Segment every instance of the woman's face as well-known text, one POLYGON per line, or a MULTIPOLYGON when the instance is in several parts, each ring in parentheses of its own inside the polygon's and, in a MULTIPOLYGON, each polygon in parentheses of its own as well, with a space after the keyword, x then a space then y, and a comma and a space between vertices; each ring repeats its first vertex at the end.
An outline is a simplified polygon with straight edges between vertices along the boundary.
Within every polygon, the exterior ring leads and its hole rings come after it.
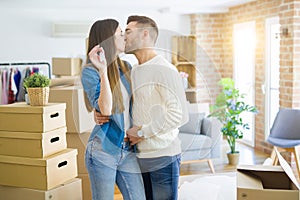
POLYGON ((120 26, 119 26, 116 31, 114 35, 115 37, 115 44, 116 46, 117 54, 123 53, 125 49, 125 43, 123 31, 121 30, 120 26))

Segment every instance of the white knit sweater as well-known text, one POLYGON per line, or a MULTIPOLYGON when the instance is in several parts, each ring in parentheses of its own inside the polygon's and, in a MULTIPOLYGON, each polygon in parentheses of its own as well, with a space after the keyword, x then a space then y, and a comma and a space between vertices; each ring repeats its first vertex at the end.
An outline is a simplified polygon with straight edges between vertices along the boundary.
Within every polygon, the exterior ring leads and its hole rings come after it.
POLYGON ((133 98, 133 124, 137 126, 142 126, 142 130, 145 138, 142 142, 138 143, 138 148, 139 152, 138 157, 143 158, 149 158, 165 156, 173 156, 181 153, 181 144, 178 135, 178 127, 187 122, 188 118, 185 94, 183 87, 182 82, 176 67, 160 56, 156 56, 145 63, 133 67, 131 75, 132 76, 133 98))

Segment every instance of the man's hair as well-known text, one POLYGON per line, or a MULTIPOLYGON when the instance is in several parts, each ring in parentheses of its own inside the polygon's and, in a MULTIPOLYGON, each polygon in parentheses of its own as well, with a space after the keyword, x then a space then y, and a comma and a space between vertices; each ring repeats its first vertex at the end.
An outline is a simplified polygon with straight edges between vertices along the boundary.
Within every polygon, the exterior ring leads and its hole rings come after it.
POLYGON ((142 25, 142 27, 146 28, 150 28, 150 35, 153 39, 155 44, 158 36, 158 29, 157 25, 154 20, 148 17, 144 16, 132 15, 133 16, 129 16, 127 20, 127 24, 129 24, 131 22, 137 22, 137 24, 142 25))

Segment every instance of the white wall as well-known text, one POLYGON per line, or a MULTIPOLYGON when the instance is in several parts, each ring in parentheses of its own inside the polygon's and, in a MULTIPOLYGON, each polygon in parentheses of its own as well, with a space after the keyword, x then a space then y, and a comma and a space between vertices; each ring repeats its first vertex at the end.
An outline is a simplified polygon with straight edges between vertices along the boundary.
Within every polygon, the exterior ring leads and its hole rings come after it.
POLYGON ((153 18, 157 23, 162 34, 158 41, 158 45, 162 48, 170 49, 171 45, 171 41, 170 36, 176 34, 190 34, 190 25, 189 16, 170 14, 164 14, 156 12, 140 13, 127 11, 115 12, 113 13, 109 10, 89 10, 85 9, 81 10, 61 9, 42 9, 6 8, 0 4, 0 47, 1 51, 0 56, 0 63, 7 62, 35 62, 39 61, 48 62, 51 64, 52 57, 75 57, 77 56, 84 57, 85 53, 85 38, 60 38, 51 36, 52 26, 52 22, 63 21, 87 21, 92 23, 96 20, 109 17, 117 19, 120 23, 121 27, 125 29, 126 20, 129 15, 136 14, 146 15, 153 18))

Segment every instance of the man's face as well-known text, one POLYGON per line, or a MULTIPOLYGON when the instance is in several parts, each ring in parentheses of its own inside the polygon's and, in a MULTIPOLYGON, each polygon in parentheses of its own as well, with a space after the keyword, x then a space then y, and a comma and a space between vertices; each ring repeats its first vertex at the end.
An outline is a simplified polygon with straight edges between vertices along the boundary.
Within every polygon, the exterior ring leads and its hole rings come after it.
POLYGON ((138 50, 141 48, 142 37, 142 33, 141 28, 138 28, 137 26, 137 22, 130 22, 127 26, 125 30, 125 53, 129 53, 133 54, 138 50))

